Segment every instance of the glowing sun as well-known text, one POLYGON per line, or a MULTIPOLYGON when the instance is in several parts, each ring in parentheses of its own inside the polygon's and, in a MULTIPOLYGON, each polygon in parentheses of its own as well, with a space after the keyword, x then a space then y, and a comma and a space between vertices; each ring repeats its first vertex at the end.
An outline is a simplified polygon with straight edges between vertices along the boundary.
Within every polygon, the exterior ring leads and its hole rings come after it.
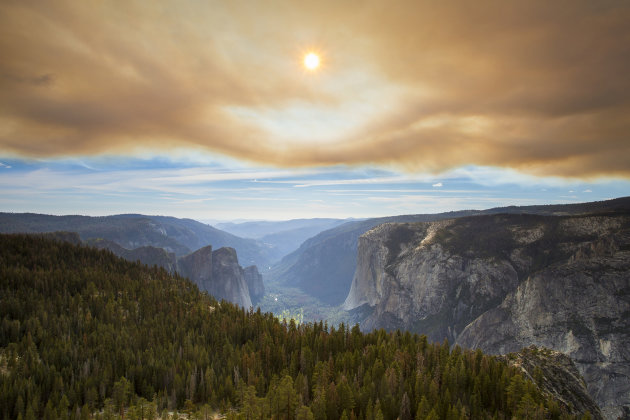
POLYGON ((319 56, 315 53, 314 52, 310 52, 304 56, 303 65, 304 63, 305 68, 312 71, 317 69, 318 68, 320 64, 320 60, 319 56))

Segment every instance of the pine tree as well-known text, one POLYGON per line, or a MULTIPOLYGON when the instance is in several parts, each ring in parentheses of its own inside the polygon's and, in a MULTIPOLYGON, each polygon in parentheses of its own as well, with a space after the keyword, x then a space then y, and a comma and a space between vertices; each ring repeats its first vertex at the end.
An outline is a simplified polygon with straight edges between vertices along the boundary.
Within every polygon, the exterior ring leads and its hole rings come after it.
POLYGON ((32 406, 31 407, 30 403, 26 410, 26 413, 24 417, 24 420, 35 420, 36 418, 35 413, 32 406))
POLYGON ((400 414, 399 416, 400 420, 411 420, 412 418, 411 413, 411 409, 410 405, 411 405, 409 398, 406 392, 405 392, 401 400, 400 410, 400 414))
POLYGON ((427 416, 429 412, 431 407, 429 405, 427 398, 423 395, 418 405, 415 418, 418 419, 423 419, 427 416))
POLYGON ((307 406, 302 405, 299 409, 297 413, 296 420, 314 420, 315 418, 311 410, 308 406, 307 406))
POLYGON ((374 410, 374 419, 377 420, 384 420, 384 416, 382 411, 381 408, 380 402, 377 399, 374 410))

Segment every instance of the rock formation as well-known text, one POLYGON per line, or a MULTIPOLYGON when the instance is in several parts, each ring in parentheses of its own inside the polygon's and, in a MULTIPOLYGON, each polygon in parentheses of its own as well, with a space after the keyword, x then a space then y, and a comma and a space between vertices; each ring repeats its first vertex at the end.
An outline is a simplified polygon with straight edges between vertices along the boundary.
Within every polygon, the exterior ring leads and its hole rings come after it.
MULTIPOLYGON (((194 252, 179 258, 177 262, 177 272, 182 276, 187 278, 197 284, 200 290, 207 291, 211 294, 214 294, 210 291, 213 289, 213 257, 212 246, 206 246, 194 252)), ((218 299, 220 299, 224 296, 214 296, 218 299)))
POLYGON ((236 252, 233 248, 225 247, 213 251, 210 245, 178 259, 177 270, 179 274, 187 277, 198 285, 201 290, 205 291, 219 299, 224 299, 249 309, 253 302, 259 301, 264 294, 264 287, 261 276, 256 266, 250 266, 244 269, 239 264, 236 252))
POLYGON ((262 283, 262 277, 255 266, 251 266, 244 270, 239 264, 236 252, 233 248, 224 247, 213 252, 212 246, 203 247, 194 252, 179 258, 161 248, 149 247, 142 247, 130 250, 122 247, 114 242, 105 240, 91 240, 87 244, 102 249, 108 249, 117 255, 130 261, 139 261, 150 266, 155 265, 161 266, 171 273, 177 273, 192 280, 202 291, 206 291, 218 299, 224 299, 249 309, 252 303, 248 281, 251 281, 257 299, 261 298, 264 293, 264 287, 262 283))
POLYGON ((544 394, 549 395, 571 414, 581 416, 588 412, 595 419, 603 419, 602 413, 599 408, 588 392, 584 382, 573 361, 563 353, 545 348, 538 348, 533 345, 518 352, 505 355, 498 357, 509 365, 519 368, 529 380, 537 384, 544 394))
POLYGON ((369 231, 359 239, 357 269, 343 308, 369 314, 361 323, 362 328, 402 328, 425 334, 433 341, 447 339, 451 342, 493 353, 510 352, 534 344, 563 352, 572 358, 586 381, 590 392, 607 418, 616 418, 630 407, 630 261, 630 212, 622 211, 576 216, 499 215, 470 217, 429 223, 386 224, 369 231))
POLYGON ((211 281, 207 290, 212 295, 218 298, 222 298, 246 308, 252 307, 252 303, 247 284, 245 280, 243 268, 238 263, 236 252, 233 248, 224 247, 212 252, 212 276, 211 281))
MULTIPOLYGON (((630 252, 624 251, 603 255, 595 253, 585 259, 580 255, 569 264, 551 267, 527 278, 497 307, 486 312, 467 326, 458 338, 458 343, 467 347, 477 347, 492 353, 505 353, 530 344, 553 348, 570 356, 577 364, 589 387, 591 394, 600 404, 605 415, 609 418, 617 418, 625 411, 626 418, 630 412, 630 252)), ((583 254, 583 250, 578 250, 575 255, 583 254)), ((630 236, 624 245, 630 245, 630 236)))
MULTIPOLYGON (((271 270, 265 273, 265 280, 290 287, 298 287, 308 294, 330 305, 342 304, 349 291, 357 265, 358 238, 375 227, 387 223, 403 223, 430 222, 476 215, 507 214, 565 215, 574 215, 623 209, 630 210, 630 196, 616 199, 596 202, 553 205, 513 206, 480 210, 467 210, 435 214, 404 215, 347 222, 339 226, 322 232, 307 240, 296 250, 283 258, 281 262, 273 266, 271 270)), ((2 220, 0 216, 0 231, 2 226, 2 220)))
POLYGON ((244 274, 245 280, 247 284, 250 296, 253 304, 257 304, 261 300, 264 295, 265 290, 263 282, 263 277, 259 272, 256 266, 252 265, 244 268, 244 274))

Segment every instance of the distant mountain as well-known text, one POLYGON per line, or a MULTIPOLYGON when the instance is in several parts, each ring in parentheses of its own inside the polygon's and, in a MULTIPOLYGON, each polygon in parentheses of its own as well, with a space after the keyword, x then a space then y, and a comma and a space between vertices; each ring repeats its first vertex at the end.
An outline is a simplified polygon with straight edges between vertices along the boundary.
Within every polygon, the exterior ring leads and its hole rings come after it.
POLYGON ((220 223, 215 225, 217 228, 241 237, 257 239, 273 248, 273 254, 276 258, 275 262, 295 250, 307 239, 321 232, 335 227, 348 221, 343 219, 330 219, 319 218, 315 219, 297 219, 285 221, 254 221, 239 223, 220 223))
POLYGON ((476 215, 506 213, 511 214, 566 215, 630 208, 630 197, 626 197, 607 201, 559 205, 513 206, 481 210, 471 210, 434 214, 406 215, 349 222, 320 233, 304 242, 298 249, 285 257, 270 270, 261 270, 268 281, 295 286, 331 305, 337 305, 342 303, 349 291, 356 268, 358 238, 367 231, 384 223, 401 222, 428 222, 476 215))
POLYGON ((38 233, 58 231, 66 231, 77 232, 83 240, 103 239, 111 241, 129 250, 145 246, 152 246, 182 256, 208 245, 212 245, 215 249, 223 247, 230 247, 236 249, 242 265, 256 265, 260 267, 267 267, 272 259, 273 249, 253 239, 245 239, 190 219, 180 219, 171 217, 130 214, 100 217, 78 216, 56 216, 27 213, 0 213, 0 233, 38 233))

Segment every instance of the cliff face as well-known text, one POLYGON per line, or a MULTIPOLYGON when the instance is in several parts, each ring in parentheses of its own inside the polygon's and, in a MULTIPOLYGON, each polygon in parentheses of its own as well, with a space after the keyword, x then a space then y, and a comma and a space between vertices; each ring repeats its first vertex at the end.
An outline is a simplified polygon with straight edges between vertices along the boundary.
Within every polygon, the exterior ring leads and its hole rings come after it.
POLYGON ((261 300, 264 295, 265 290, 263 282, 263 277, 259 272, 257 266, 249 266, 244 269, 244 275, 251 299, 253 304, 257 303, 261 300))
MULTIPOLYGON (((212 246, 206 246, 192 253, 178 259, 177 264, 177 272, 197 284, 200 290, 207 291, 211 294, 211 290, 213 282, 213 257, 212 246)), ((216 296, 219 300, 222 297, 216 296)))
POLYGON ((150 266, 155 265, 161 266, 171 273, 177 273, 192 280, 202 291, 206 291, 218 299, 224 299, 249 309, 252 304, 247 280, 251 278, 252 286, 259 300, 264 293, 264 287, 262 283, 262 277, 255 266, 248 267, 245 271, 239 264, 236 252, 233 248, 221 248, 213 252, 212 246, 207 246, 185 256, 178 258, 172 253, 168 253, 164 249, 152 247, 144 247, 128 250, 113 242, 105 240, 88 241, 89 245, 102 249, 108 249, 116 255, 131 261, 139 261, 150 266))
POLYGON ((465 256, 452 253, 435 240, 436 233, 453 225, 451 221, 411 224, 387 224, 379 226, 361 237, 359 244, 359 253, 357 269, 350 291, 344 305, 345 309, 350 310, 365 304, 373 308, 372 314, 362 322, 362 327, 367 329, 380 328, 394 329, 399 328, 422 332, 435 342, 448 338, 452 343, 459 333, 470 321, 498 303, 505 294, 516 287, 518 280, 516 270, 506 261, 485 259, 479 256, 465 256))
POLYGON ((244 270, 238 263, 236 252, 233 248, 224 247, 212 252, 212 278, 208 290, 209 293, 218 298, 223 298, 246 308, 252 307, 251 297, 244 276, 244 270))
MULTIPOLYGON (((596 251, 584 259, 583 251, 579 250, 574 261, 564 266, 551 267, 525 279, 514 292, 508 294, 502 303, 473 321, 459 336, 458 341, 463 346, 480 348, 487 352, 504 353, 531 344, 553 348, 570 356, 577 364, 588 385, 590 393, 601 405, 605 415, 610 418, 620 417, 625 409, 626 419, 630 413, 630 252, 624 251, 601 255, 596 251)), ((586 249, 606 248, 609 244, 598 243, 586 249)), ((630 245, 628 236, 625 246, 630 245)))
POLYGON ((448 338, 450 342, 494 353, 506 353, 534 344, 558 350, 571 357, 586 380, 589 392, 601 406, 606 418, 615 418, 630 406, 630 350, 630 215, 626 210, 615 213, 566 217, 514 215, 481 216, 429 223, 382 225, 363 235, 359 242, 356 274, 344 306, 348 310, 360 307, 369 314, 361 324, 363 328, 403 328, 425 334, 432 340, 439 341, 448 338))
POLYGON ((202 291, 206 291, 218 299, 224 299, 249 309, 252 304, 243 269, 238 263, 236 252, 233 248, 224 247, 212 252, 212 246, 207 246, 178 259, 178 273, 188 278, 197 284, 202 291))
POLYGON ((439 220, 464 215, 471 215, 471 211, 425 215, 410 215, 371 219, 345 223, 337 227, 320 233, 304 242, 299 249, 288 255, 267 274, 266 278, 273 282, 277 282, 292 287, 299 287, 307 293, 331 305, 340 305, 351 286, 353 275, 357 267, 357 244, 361 235, 379 225, 392 222, 419 222, 439 220))
MULTIPOLYGON (((559 205, 515 206, 478 210, 469 210, 435 214, 405 215, 348 222, 329 230, 321 232, 315 236, 303 242, 298 249, 285 257, 269 271, 265 271, 265 279, 271 282, 275 282, 291 287, 299 287, 308 294, 330 305, 339 305, 347 295, 352 283, 353 276, 357 269, 357 250, 359 237, 377 226, 387 223, 405 223, 428 222, 478 215, 510 214, 515 215, 525 214, 540 215, 571 215, 607 211, 614 209, 630 209, 630 196, 617 199, 597 202, 559 205)), ((0 231, 2 227, 2 220, 0 216, 0 231)))

